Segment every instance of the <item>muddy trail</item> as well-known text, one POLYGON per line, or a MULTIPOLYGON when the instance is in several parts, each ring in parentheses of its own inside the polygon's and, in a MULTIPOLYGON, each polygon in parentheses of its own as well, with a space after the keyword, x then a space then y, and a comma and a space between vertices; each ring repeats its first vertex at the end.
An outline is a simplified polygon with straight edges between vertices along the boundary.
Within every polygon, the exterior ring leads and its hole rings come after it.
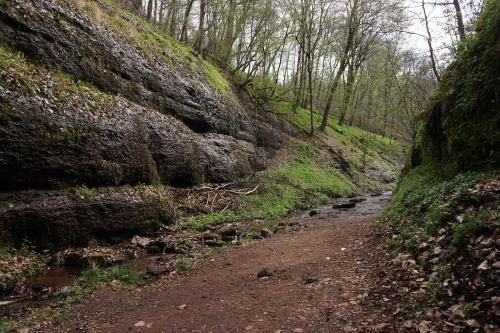
POLYGON ((233 246, 208 258, 196 261, 188 272, 166 275, 138 289, 119 285, 102 287, 86 302, 72 307, 58 321, 41 323, 33 330, 43 332, 305 332, 333 332, 392 331, 387 308, 379 304, 390 300, 377 294, 384 274, 379 265, 382 254, 379 252, 375 226, 377 215, 388 201, 390 192, 353 198, 341 198, 328 205, 321 206, 309 211, 295 214, 288 219, 299 223, 281 230, 270 238, 261 240, 244 241, 238 246, 233 246))

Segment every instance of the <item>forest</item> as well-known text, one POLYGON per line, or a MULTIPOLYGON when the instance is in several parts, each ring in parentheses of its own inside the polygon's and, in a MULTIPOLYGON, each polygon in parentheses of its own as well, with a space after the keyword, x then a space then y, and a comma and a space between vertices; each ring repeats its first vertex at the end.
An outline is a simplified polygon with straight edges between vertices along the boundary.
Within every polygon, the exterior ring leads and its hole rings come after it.
POLYGON ((499 324, 500 97, 500 0, 0 0, 0 332, 420 332, 497 332, 499 324))
MULTIPOLYGON (((265 102, 276 100, 287 100, 295 111, 299 107, 312 110, 321 115, 320 131, 324 131, 329 113, 337 115, 339 125, 346 123, 360 127, 375 133, 409 142, 416 133, 416 118, 425 108, 446 66, 458 49, 459 45, 473 29, 473 25, 483 6, 483 2, 465 2, 455 1, 436 3, 421 1, 278 1, 153 1, 127 1, 129 8, 155 24, 165 33, 182 42, 191 45, 196 52, 215 61, 223 69, 242 87, 250 86, 255 96, 265 102), (408 44, 416 41, 427 48, 413 48, 408 44), (441 30, 432 29, 431 25, 439 26, 441 30), (441 39, 436 43, 433 38, 441 39)), ((311 126, 309 130, 313 134, 315 127, 311 126)))

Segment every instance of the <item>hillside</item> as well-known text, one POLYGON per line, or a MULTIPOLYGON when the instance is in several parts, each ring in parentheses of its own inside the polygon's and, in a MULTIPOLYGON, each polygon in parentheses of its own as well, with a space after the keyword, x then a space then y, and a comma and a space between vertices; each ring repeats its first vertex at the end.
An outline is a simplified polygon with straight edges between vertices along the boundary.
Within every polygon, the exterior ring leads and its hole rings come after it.
MULTIPOLYGON (((304 134, 308 110, 299 108, 295 114, 287 101, 278 101, 264 109, 255 107, 246 92, 226 78, 224 73, 190 48, 165 35, 147 22, 110 1, 48 0, 5 0, 0 3, 0 197, 1 293, 18 292, 25 275, 34 275, 44 270, 46 263, 65 262, 76 252, 79 263, 102 259, 107 264, 124 263, 106 256, 114 251, 128 251, 132 237, 137 235, 160 239, 168 235, 213 230, 218 224, 234 222, 243 223, 271 221, 267 228, 277 228, 276 220, 298 210, 329 202, 332 198, 391 189, 398 177, 403 148, 399 142, 346 125, 338 126, 332 116, 325 133, 310 137, 304 134)), ((133 256, 137 256, 140 246, 135 243, 133 256)))
POLYGON ((449 68, 438 89, 431 108, 424 114, 401 181, 394 196, 385 213, 386 221, 389 225, 389 247, 395 257, 393 263, 398 267, 397 272, 409 292, 406 298, 409 308, 408 313, 421 311, 425 315, 417 319, 416 323, 424 321, 427 328, 436 330, 471 331, 482 329, 486 332, 493 331, 497 322, 499 267, 498 255, 500 188, 499 170, 500 162, 500 111, 499 94, 500 90, 498 53, 500 49, 500 6, 498 1, 488 1, 483 13, 477 23, 477 34, 468 39, 461 45, 457 59, 449 68))

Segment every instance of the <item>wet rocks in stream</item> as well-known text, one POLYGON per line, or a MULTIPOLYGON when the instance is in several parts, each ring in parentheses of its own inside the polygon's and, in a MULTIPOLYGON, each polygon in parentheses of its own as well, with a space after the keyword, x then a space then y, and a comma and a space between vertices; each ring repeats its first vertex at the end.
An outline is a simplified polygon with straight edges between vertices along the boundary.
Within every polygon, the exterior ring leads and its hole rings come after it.
POLYGON ((356 202, 343 202, 341 203, 336 203, 332 205, 332 208, 335 209, 345 209, 354 208, 356 206, 356 202))

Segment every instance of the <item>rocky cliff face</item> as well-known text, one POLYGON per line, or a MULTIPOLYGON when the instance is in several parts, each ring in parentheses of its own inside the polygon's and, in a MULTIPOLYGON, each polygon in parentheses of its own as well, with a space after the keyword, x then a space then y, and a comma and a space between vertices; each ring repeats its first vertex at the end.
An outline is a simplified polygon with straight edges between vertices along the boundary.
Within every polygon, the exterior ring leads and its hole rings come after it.
MULTIPOLYGON (((110 187, 143 183, 186 186, 207 182, 221 182, 230 181, 264 168, 267 161, 280 146, 284 131, 290 131, 282 122, 272 116, 259 114, 244 98, 233 93, 234 89, 215 68, 192 51, 163 35, 145 22, 115 5, 113 1, 71 0, 1 0, 0 5, 0 38, 3 44, 0 48, 0 192, 0 215, 1 240, 18 243, 22 235, 16 225, 16 220, 49 221, 54 225, 62 225, 69 219, 78 225, 74 230, 88 230, 83 226, 90 220, 73 216, 88 216, 94 224, 110 224, 110 217, 90 212, 102 207, 77 199, 57 201, 45 199, 74 186, 85 184, 90 187, 110 187), (71 213, 46 215, 54 205, 71 213), (44 202, 44 209, 34 209, 40 202, 44 202)), ((123 211, 123 218, 143 200, 139 197, 133 200, 136 204, 127 205, 116 200, 106 201, 107 211, 114 211, 113 204, 123 211)), ((140 214, 129 214, 128 222, 136 231, 150 222, 150 218, 139 218, 140 214)), ((57 236, 43 246, 51 248, 60 246, 57 236)), ((80 233, 80 243, 96 234, 80 233)))

